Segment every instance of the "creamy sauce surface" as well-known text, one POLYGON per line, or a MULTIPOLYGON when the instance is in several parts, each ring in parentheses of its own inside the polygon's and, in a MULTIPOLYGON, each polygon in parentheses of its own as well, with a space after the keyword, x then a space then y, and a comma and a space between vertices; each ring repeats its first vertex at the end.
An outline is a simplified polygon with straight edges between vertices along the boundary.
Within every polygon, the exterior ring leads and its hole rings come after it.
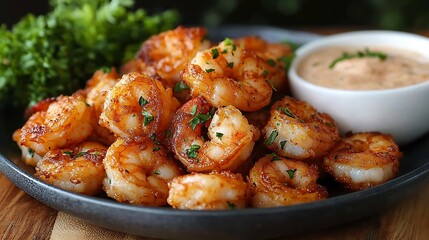
POLYGON ((305 80, 314 84, 336 89, 353 90, 376 90, 397 88, 421 83, 425 81, 429 81, 429 59, 425 58, 419 54, 408 50, 390 47, 355 47, 344 46, 338 47, 325 48, 311 54, 304 58, 300 63, 297 70, 299 75, 305 80), (347 59, 340 61, 332 68, 329 67, 331 63, 345 52, 353 54, 359 51, 363 51, 367 48, 371 51, 381 52, 387 55, 386 59, 382 60, 379 58, 368 57, 347 59))

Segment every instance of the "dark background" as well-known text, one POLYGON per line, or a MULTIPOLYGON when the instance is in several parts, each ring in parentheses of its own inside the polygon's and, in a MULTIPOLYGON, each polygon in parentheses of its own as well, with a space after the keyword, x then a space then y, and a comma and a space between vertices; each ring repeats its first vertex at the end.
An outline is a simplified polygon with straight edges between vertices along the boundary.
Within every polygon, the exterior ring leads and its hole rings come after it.
MULTIPOLYGON (((385 29, 406 30, 410 31, 429 28, 429 0, 315 0, 220 0, 216 1, 204 0, 197 1, 159 0, 136 0, 136 7, 141 7, 152 13, 167 9, 177 9, 182 17, 181 23, 187 25, 194 25, 215 26, 234 23, 249 24, 264 24, 288 28, 317 27, 325 26, 338 27, 347 27, 371 29, 385 29)), ((11 26, 27 13, 42 14, 49 10, 48 0, 3 0, 0 4, 0 22, 11 26)))

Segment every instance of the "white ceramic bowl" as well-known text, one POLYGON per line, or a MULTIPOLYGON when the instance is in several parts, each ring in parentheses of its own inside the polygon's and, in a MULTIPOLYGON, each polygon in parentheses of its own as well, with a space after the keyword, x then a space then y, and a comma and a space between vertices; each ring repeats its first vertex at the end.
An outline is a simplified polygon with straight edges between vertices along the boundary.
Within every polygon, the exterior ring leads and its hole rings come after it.
POLYGON ((297 67, 305 56, 319 49, 332 46, 375 46, 379 45, 390 46, 417 52, 429 59, 429 39, 421 36, 408 33, 391 31, 359 31, 333 35, 310 42, 300 47, 296 53, 296 57, 292 63, 289 72, 289 76, 292 94, 295 98, 306 101, 315 107, 318 111, 328 113, 336 120, 342 133, 350 131, 356 132, 367 131, 377 131, 391 134, 399 145, 405 145, 415 140, 429 131, 429 80, 420 84, 388 90, 337 90, 313 84, 301 78, 297 73, 297 67))

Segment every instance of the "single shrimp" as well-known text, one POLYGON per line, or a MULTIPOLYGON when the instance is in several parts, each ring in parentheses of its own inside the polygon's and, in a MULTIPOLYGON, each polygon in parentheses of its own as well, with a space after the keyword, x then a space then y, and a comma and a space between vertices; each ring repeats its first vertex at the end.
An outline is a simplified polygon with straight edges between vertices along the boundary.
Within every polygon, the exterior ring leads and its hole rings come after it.
POLYGON ((397 176, 402 155, 398 146, 390 135, 373 132, 358 133, 350 134, 341 140, 330 152, 324 159, 324 167, 326 171, 334 177, 336 181, 342 183, 344 187, 350 190, 359 190, 364 189, 381 184, 397 176))
POLYGON ((278 155, 290 158, 302 160, 313 160, 323 156, 333 147, 340 137, 338 127, 332 118, 328 115, 323 113, 319 113, 311 106, 305 102, 289 97, 285 97, 281 100, 275 102, 271 108, 271 115, 269 121, 262 131, 264 138, 264 144, 270 149, 276 152, 278 155))
POLYGON ((247 185, 240 174, 235 174, 228 171, 222 171, 218 172, 205 173, 196 173, 180 176, 173 179, 169 184, 170 189, 167 201, 173 208, 200 210, 209 210, 232 209, 244 208, 247 206, 248 198, 248 190, 247 185))
POLYGON ((118 137, 125 138, 135 136, 150 136, 156 133, 158 138, 162 131, 166 130, 176 110, 179 106, 178 100, 173 97, 171 89, 165 89, 159 81, 138 73, 130 73, 122 76, 121 80, 110 90, 105 101, 104 108, 99 121, 100 125, 109 129, 118 137))
POLYGON ((214 170, 229 170, 233 171, 239 167, 250 155, 256 142, 259 137, 259 131, 253 126, 248 123, 247 119, 243 116, 239 110, 232 106, 222 107, 215 112, 213 108, 201 97, 197 97, 189 101, 179 108, 174 116, 169 129, 170 136, 166 140, 166 144, 170 151, 172 151, 178 160, 182 162, 190 172, 208 172, 214 170), (203 135, 203 125, 206 126, 209 124, 207 133, 209 140, 206 141, 203 135))
POLYGON ((168 184, 173 178, 183 174, 172 159, 168 158, 162 147, 158 144, 155 144, 150 138, 132 139, 132 138, 125 140, 120 138, 109 147, 105 158, 103 162, 106 170, 106 176, 103 183, 103 188, 107 195, 117 201, 150 206, 161 206, 167 204, 168 190, 169 192, 168 184))
POLYGON ((87 195, 94 195, 102 191, 102 184, 105 174, 104 166, 102 162, 106 152, 107 148, 100 144, 95 142, 84 142, 68 148, 57 149, 49 152, 37 163, 36 168, 35 176, 44 181, 60 188, 70 191, 87 195))
POLYGON ((264 61, 256 56, 253 51, 247 51, 234 43, 231 39, 226 39, 217 46, 204 51, 198 52, 195 56, 183 71, 182 77, 185 82, 191 89, 192 96, 202 96, 215 107, 221 107, 231 105, 243 111, 256 111, 268 105, 270 101, 272 93, 272 87, 267 81, 264 76, 264 61))
POLYGON ((254 51, 256 55, 264 60, 264 77, 266 78, 276 91, 284 92, 288 88, 287 73, 286 75, 285 63, 283 60, 289 58, 293 53, 292 49, 289 44, 275 43, 270 43, 261 38, 257 36, 248 36, 243 38, 234 39, 237 45, 241 46, 247 50, 254 51))
POLYGON ((91 117, 95 120, 91 122, 93 123, 94 134, 91 135, 91 139, 98 141, 106 145, 112 144, 116 139, 112 131, 98 124, 100 116, 103 110, 104 103, 108 92, 115 86, 118 81, 119 76, 114 67, 110 71, 106 72, 103 70, 98 70, 93 74, 92 78, 87 81, 85 90, 86 92, 86 102, 90 105, 93 116, 91 117))
POLYGON ((272 155, 268 155, 258 160, 250 171, 248 179, 251 192, 251 206, 261 208, 283 206, 309 202, 323 199, 327 197, 328 193, 325 187, 317 184, 318 174, 318 168, 314 165, 307 165, 306 163, 272 155))
POLYGON ((210 46, 210 42, 204 39, 206 34, 206 29, 197 27, 187 28, 180 26, 173 30, 166 31, 151 37, 143 43, 140 50, 137 55, 137 57, 143 60, 146 64, 154 67, 158 75, 171 87, 172 87, 181 80, 180 75, 186 64, 189 61, 193 58, 198 51, 206 49, 210 46))
POLYGON ((49 151, 83 142, 92 132, 93 129, 92 124, 90 107, 85 103, 85 98, 79 95, 73 96, 58 96, 55 101, 50 104, 46 111, 38 111, 31 116, 23 126, 22 128, 15 133, 13 138, 17 142, 19 146, 24 146, 32 150, 36 153, 42 156, 46 154, 49 151))

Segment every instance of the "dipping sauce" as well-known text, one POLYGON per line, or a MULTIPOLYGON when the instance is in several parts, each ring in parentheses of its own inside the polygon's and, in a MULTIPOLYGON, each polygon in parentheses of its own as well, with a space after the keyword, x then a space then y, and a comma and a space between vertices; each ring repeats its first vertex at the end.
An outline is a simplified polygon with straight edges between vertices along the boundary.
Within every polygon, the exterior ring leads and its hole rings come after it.
POLYGON ((397 88, 421 83, 425 81, 429 81, 429 59, 425 58, 420 54, 403 49, 387 47, 358 47, 342 46, 321 49, 304 58, 298 66, 298 74, 305 80, 314 84, 336 89, 353 90, 377 90, 397 88), (344 53, 355 54, 359 51, 363 53, 366 49, 372 52, 379 52, 385 55, 384 59, 376 57, 364 57, 344 59, 337 62, 334 66, 329 68, 333 61, 341 57, 344 53))

